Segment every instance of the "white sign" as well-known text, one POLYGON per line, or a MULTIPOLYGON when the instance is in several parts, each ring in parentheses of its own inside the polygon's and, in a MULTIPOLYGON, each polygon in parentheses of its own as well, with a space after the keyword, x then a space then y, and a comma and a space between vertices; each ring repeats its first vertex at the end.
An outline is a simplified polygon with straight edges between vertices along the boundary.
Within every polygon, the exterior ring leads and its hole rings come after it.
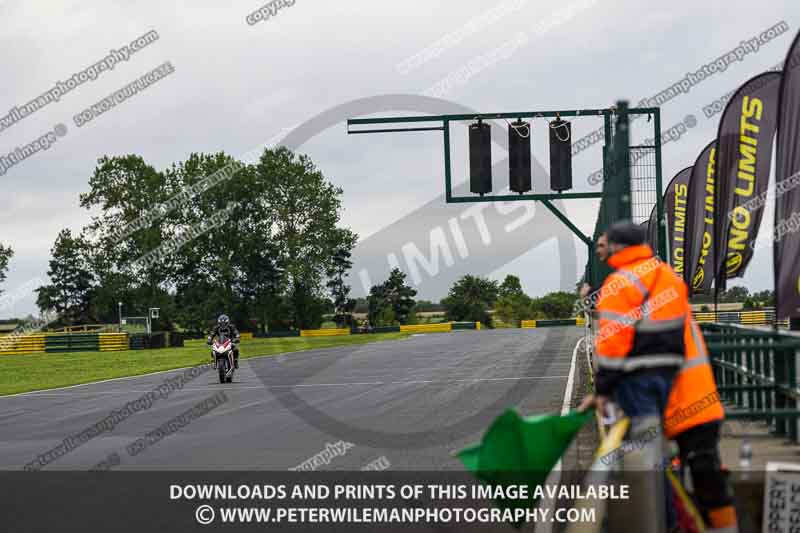
POLYGON ((783 533, 800 533, 800 464, 768 462, 766 466, 767 473, 765 484, 762 533, 778 532, 783 533))
POLYGON ((121 325, 127 325, 127 319, 122 319, 121 321, 121 325))

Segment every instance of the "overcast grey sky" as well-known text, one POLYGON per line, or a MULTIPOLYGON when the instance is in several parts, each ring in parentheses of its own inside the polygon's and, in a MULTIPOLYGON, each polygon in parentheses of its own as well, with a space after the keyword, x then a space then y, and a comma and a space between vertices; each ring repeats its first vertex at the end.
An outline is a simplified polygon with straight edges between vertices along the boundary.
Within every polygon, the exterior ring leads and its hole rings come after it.
MULTIPOLYGON (((50 247, 62 227, 78 231, 91 217, 77 202, 100 156, 136 153, 160 170, 196 151, 243 154, 337 106, 361 98, 392 94, 419 95, 482 55, 492 58, 447 88, 442 100, 481 112, 605 107, 624 97, 637 104, 783 20, 791 29, 661 107, 664 129, 694 114, 697 124, 663 150, 664 182, 693 162, 702 147, 715 137, 719 115, 706 119, 701 108, 782 59, 800 26, 800 5, 794 0, 755 2, 735 0, 653 2, 628 0, 376 1, 296 0, 285 4, 266 20, 250 25, 245 17, 267 4, 260 1, 125 2, 0 0, 0 72, 0 117, 147 32, 157 31, 156 41, 25 118, 0 131, 0 155, 5 155, 64 124, 68 130, 48 149, 13 165, 0 179, 4 208, 0 213, 0 242, 15 248, 4 290, 11 291, 46 273, 50 247), (175 72, 78 128, 73 116, 168 60, 175 72), (449 34, 457 36, 420 65, 405 73, 408 60, 449 34)), ((315 134, 298 149, 310 155, 330 181, 344 188, 344 221, 365 240, 382 241, 387 228, 407 228, 397 222, 443 194, 440 133, 347 136, 343 121, 315 134)), ((574 284, 586 259, 586 248, 575 239, 576 261, 560 257, 570 248, 543 237, 526 244, 527 230, 515 234, 506 228, 511 238, 525 245, 498 256, 502 261, 479 265, 459 254, 460 272, 473 270, 500 278, 509 272, 519 275, 527 292, 536 295, 574 284)), ((743 283, 753 289, 772 288, 771 248, 759 248, 743 283)), ((575 190, 597 190, 586 184, 586 176, 601 166, 599 144, 574 157, 575 190)), ((598 204, 593 200, 565 203, 568 215, 586 234, 592 230, 598 204)), ((453 129, 453 172, 458 183, 466 176, 466 127, 453 129)), ((433 278, 420 285, 422 298, 439 298, 447 291, 451 277, 433 278)), ((543 119, 534 122, 534 157, 548 162, 543 119)), ((423 238, 453 215, 449 210, 438 219, 418 224, 407 239, 423 238)), ((31 293, 0 316, 20 316, 36 310, 31 293)), ((601 124, 600 118, 587 118, 573 122, 573 138, 579 138, 601 124)), ((542 206, 531 206, 539 220, 557 224, 542 206)), ((762 236, 771 229, 772 206, 765 212, 762 236)), ((403 250, 378 250, 385 257, 394 252, 404 268, 403 250)), ((495 144, 494 161, 501 161, 506 153, 495 144)), ((535 179, 540 191, 546 178, 539 172, 535 179)), ((392 114, 422 114, 401 108, 392 114)), ((352 280, 357 293, 362 284, 356 275, 352 280)), ((382 273, 369 271, 374 283, 382 273)))

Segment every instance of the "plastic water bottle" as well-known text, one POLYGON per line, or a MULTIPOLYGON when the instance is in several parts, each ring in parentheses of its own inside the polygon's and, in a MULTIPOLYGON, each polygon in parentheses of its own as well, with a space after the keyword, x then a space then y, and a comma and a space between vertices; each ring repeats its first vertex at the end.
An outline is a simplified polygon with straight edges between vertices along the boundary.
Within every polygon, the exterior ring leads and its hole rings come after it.
POLYGON ((742 475, 745 479, 747 477, 752 465, 752 447, 747 439, 744 439, 742 443, 740 448, 739 459, 739 465, 742 471, 742 475))

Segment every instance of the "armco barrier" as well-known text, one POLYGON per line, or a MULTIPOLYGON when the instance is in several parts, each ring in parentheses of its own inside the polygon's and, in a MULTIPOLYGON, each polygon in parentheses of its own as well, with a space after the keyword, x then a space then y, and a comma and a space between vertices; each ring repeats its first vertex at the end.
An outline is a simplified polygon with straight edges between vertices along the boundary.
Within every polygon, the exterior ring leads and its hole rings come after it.
POLYGON ((581 317, 575 317, 577 318, 559 319, 548 319, 526 320, 522 320, 520 323, 520 328, 526 329, 533 328, 559 326, 571 326, 575 325, 580 326, 584 326, 586 321, 581 317))
POLYGON ((99 351, 121 351, 129 349, 129 342, 127 333, 102 333, 98 335, 99 337, 99 351))
POLYGON ((398 332, 421 333, 448 332, 454 330, 481 329, 481 322, 442 322, 444 323, 426 324, 382 326, 369 328, 355 327, 351 329, 345 328, 334 328, 311 330, 278 331, 265 333, 257 332, 253 335, 257 338, 284 337, 291 337, 295 336, 310 337, 340 336, 361 334, 398 332))
POLYGON ((564 326, 573 326, 577 325, 577 318, 570 318, 566 319, 554 319, 536 320, 536 327, 564 326))
POLYGON ((417 333, 447 332, 452 331, 453 323, 446 322, 448 323, 430 324, 408 325, 400 325, 400 331, 404 332, 417 333))
MULTIPOLYGON (((696 321, 700 323, 711 323, 734 324, 764 326, 772 325, 775 320, 775 313, 774 308, 766 308, 762 310, 750 311, 720 311, 716 313, 712 311, 701 312, 697 312, 693 314, 696 321)), ((778 324, 788 328, 788 319, 778 320, 778 324)))
POLYGON ((292 337, 296 337, 300 336, 300 331, 296 330, 291 330, 289 331, 270 331, 265 333, 259 332, 254 334, 254 337, 259 338, 275 338, 292 337))
POLYGON ((45 338, 45 351, 48 353, 58 353, 88 351, 100 351, 100 345, 99 334, 87 333, 89 334, 61 334, 47 335, 45 338))
POLYGON ((380 333, 401 332, 401 326, 397 326, 382 326, 369 329, 371 330, 358 329, 360 330, 354 330, 353 333, 356 333, 356 331, 359 333, 380 333))
POLYGON ((351 330, 347 328, 331 328, 327 329, 307 330, 300 330, 300 337, 313 337, 336 336, 343 336, 351 334, 351 330))
POLYGON ((158 332, 152 333, 149 337, 145 334, 136 334, 132 335, 122 332, 115 333, 54 333, 30 335, 22 337, 0 337, 0 355, 5 355, 41 353, 63 353, 89 351, 99 351, 103 352, 122 351, 132 349, 161 348, 166 346, 183 347, 183 338, 182 334, 158 332))
POLYGON ((11 335, 0 337, 0 356, 5 355, 19 355, 37 353, 43 353, 45 350, 45 335, 15 336, 11 335))

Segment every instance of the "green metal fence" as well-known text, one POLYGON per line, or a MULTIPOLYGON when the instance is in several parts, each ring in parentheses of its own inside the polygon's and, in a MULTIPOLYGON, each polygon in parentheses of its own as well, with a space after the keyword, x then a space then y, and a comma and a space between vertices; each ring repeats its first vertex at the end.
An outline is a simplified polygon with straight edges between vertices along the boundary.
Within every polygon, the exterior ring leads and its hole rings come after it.
MULTIPOLYGON (((661 257, 667 257, 666 228, 663 215, 660 127, 660 113, 658 108, 628 108, 625 102, 620 102, 613 116, 605 115, 605 135, 606 143, 603 148, 603 172, 604 178, 599 212, 593 235, 594 242, 615 221, 628 219, 639 223, 649 219, 651 211, 655 208, 659 225, 656 253, 661 257), (630 145, 630 122, 640 117, 652 118, 654 142, 648 145, 630 145)), ((594 287, 599 287, 611 270, 606 263, 598 261, 591 249, 584 278, 594 287)))
POLYGON ((797 372, 800 361, 800 336, 772 330, 748 328, 736 325, 711 323, 701 325, 711 356, 716 380, 721 398, 733 408, 726 409, 726 419, 755 419, 767 421, 772 432, 798 442, 798 422, 800 418, 800 391, 797 372))

